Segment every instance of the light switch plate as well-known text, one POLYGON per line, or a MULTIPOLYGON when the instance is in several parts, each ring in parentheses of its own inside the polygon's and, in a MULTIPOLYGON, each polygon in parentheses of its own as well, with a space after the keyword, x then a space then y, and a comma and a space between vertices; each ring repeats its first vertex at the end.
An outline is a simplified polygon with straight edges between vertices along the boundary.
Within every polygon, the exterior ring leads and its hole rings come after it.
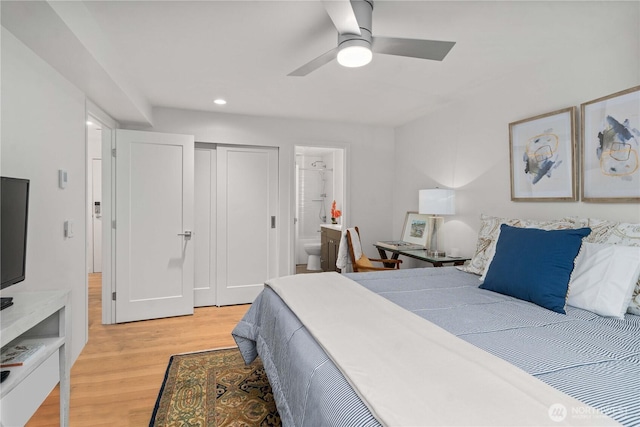
POLYGON ((68 175, 66 170, 61 169, 58 171, 59 179, 59 188, 64 189, 66 188, 68 181, 68 175))
POLYGON ((64 234, 66 238, 70 238, 74 237, 73 225, 73 221, 69 220, 66 220, 64 223, 64 234))

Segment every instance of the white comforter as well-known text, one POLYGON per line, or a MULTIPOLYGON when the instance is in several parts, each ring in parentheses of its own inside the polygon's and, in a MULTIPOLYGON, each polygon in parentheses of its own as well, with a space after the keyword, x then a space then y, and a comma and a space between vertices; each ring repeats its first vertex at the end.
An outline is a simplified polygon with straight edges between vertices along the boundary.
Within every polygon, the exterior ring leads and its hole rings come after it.
MULTIPOLYGON (((392 426, 459 425, 569 425, 592 425, 595 419, 570 417, 559 421, 557 410, 563 408, 568 411, 595 411, 583 403, 557 390, 510 364, 474 346, 336 273, 289 276, 272 280, 267 283, 287 304, 327 353, 374 415, 383 425, 392 426)), ((617 425, 616 421, 600 415, 597 419, 598 425, 617 425)))

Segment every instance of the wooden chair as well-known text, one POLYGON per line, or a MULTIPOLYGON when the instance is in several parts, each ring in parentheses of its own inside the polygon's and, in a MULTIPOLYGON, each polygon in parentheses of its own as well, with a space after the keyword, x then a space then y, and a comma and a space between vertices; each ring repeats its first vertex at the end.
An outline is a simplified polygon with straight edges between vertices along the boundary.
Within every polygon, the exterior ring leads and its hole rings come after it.
POLYGON ((356 235, 352 235, 351 229, 347 229, 347 240, 354 273, 355 272, 378 271, 392 270, 399 269, 402 262, 402 260, 386 259, 369 259, 362 250, 360 250, 361 254, 357 260, 355 257, 354 244, 361 248, 362 248, 361 244, 359 231, 358 227, 355 227, 356 235), (385 267, 375 267, 371 261, 379 262, 385 264, 395 264, 395 267, 391 268, 385 267))

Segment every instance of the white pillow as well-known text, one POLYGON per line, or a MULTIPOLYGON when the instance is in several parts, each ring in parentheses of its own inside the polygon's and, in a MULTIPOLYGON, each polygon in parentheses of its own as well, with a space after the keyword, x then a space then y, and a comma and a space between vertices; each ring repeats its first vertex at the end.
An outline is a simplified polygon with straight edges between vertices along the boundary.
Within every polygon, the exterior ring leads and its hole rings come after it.
POLYGON ((631 299, 635 284, 640 274, 640 247, 600 244, 583 242, 581 249, 574 263, 574 268, 569 285, 567 304, 590 311, 602 316, 622 319, 631 299))

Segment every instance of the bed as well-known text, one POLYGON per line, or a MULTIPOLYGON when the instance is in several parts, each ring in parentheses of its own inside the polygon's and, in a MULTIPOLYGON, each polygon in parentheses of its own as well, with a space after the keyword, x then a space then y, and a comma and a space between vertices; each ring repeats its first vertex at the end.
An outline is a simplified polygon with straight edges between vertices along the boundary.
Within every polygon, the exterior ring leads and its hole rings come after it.
MULTIPOLYGON (((519 298, 479 287, 492 277, 479 281, 479 273, 444 267, 340 275, 332 273, 292 276, 271 280, 232 333, 247 363, 259 355, 267 372, 284 426, 470 425, 640 425, 640 316, 626 313, 616 318, 566 304, 561 313, 519 298)), ((497 242, 507 241, 507 233, 487 239, 481 231, 478 246, 482 246, 485 269, 475 256, 468 269, 496 270, 500 264, 503 251, 497 242)), ((586 240, 611 238, 594 224, 586 240)), ((498 218, 493 225, 509 222, 498 218)))

